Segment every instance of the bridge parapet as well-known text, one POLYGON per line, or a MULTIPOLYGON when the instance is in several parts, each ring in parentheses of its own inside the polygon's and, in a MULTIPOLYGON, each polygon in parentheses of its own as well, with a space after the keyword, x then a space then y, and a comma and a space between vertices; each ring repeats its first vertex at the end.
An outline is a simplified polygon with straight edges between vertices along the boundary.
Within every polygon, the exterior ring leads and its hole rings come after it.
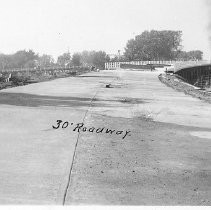
POLYGON ((186 68, 189 68, 197 66, 201 66, 205 65, 210 64, 210 61, 206 60, 201 60, 203 61, 186 61, 176 62, 174 65, 174 70, 175 74, 176 72, 186 68))
POLYGON ((190 84, 203 89, 210 89, 211 85, 211 63, 207 62, 201 62, 199 63, 195 63, 195 65, 192 63, 182 64, 178 66, 175 66, 174 72, 175 74, 180 76, 183 78, 190 84))

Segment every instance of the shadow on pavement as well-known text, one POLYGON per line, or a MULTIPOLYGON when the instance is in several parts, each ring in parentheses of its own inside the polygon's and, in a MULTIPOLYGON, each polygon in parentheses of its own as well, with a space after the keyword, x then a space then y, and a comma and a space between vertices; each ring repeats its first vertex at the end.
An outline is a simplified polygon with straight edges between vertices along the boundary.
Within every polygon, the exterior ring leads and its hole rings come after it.
MULTIPOLYGON (((4 92, 0 93, 0 104, 10 105, 21 106, 35 107, 44 106, 61 106, 72 107, 89 106, 92 100, 92 98, 72 97, 46 96, 48 95, 38 95, 22 93, 9 93, 4 92)), ((123 104, 146 103, 148 103, 144 100, 132 98, 118 98, 115 100, 110 100, 95 98, 93 102, 92 106, 97 107, 104 107, 117 106, 117 103, 123 104)))
POLYGON ((104 78, 115 78, 112 76, 105 76, 97 75, 99 76, 93 75, 83 75, 81 76, 81 75, 77 77, 86 77, 91 78, 89 77, 93 78, 91 77, 104 78))

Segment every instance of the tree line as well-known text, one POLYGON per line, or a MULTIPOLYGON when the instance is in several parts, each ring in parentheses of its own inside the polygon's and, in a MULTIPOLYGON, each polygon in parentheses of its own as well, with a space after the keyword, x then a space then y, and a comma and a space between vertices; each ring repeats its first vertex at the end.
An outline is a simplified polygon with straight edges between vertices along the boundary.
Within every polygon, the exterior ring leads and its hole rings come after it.
POLYGON ((59 58, 55 61, 51 55, 44 54, 40 56, 32 50, 20 50, 13 54, 8 55, 0 54, 0 69, 28 68, 60 67, 93 66, 100 69, 104 69, 104 63, 111 61, 129 61, 144 60, 142 61, 151 60, 182 60, 186 61, 191 60, 202 60, 203 56, 203 52, 199 50, 189 51, 190 52, 183 51, 182 40, 182 31, 161 30, 163 31, 150 30, 152 31, 145 31, 139 35, 135 36, 135 38, 128 40, 126 44, 125 51, 123 55, 118 55, 111 59, 107 53, 103 51, 85 51, 71 54, 67 52, 57 57, 59 58))
POLYGON ((141 60, 145 61, 158 60, 156 61, 163 60, 181 60, 185 61, 194 60, 202 60, 203 56, 203 52, 199 50, 195 50, 187 52, 182 50, 183 49, 182 42, 182 31, 161 30, 163 31, 150 30, 152 31, 145 31, 139 35, 135 36, 135 38, 128 40, 126 45, 124 54, 121 56, 117 56, 111 60, 114 61, 130 61, 141 60))
POLYGON ((104 64, 110 60, 109 56, 103 51, 84 51, 80 53, 74 53, 72 56, 69 52, 61 54, 58 58, 56 62, 51 55, 44 54, 40 56, 40 55, 36 53, 32 50, 20 50, 13 54, 5 55, 7 54, 0 54, 0 69, 5 69, 26 68, 37 68, 39 69, 49 67, 76 67, 81 66, 88 67, 93 66, 97 68, 103 69, 104 68, 104 64))

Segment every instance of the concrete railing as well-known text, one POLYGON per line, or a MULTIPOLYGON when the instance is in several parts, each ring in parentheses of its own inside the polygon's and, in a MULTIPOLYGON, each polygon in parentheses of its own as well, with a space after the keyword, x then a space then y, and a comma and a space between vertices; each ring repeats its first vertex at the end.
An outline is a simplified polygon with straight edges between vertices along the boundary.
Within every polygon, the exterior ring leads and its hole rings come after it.
POLYGON ((132 61, 128 62, 109 62, 105 63, 105 68, 106 70, 119 69, 121 64, 125 64, 140 65, 155 64, 164 64, 171 65, 175 63, 177 61, 132 61))
POLYGON ((202 61, 138 61, 122 62, 109 62, 105 63, 105 69, 108 70, 116 69, 120 69, 120 65, 123 64, 141 65, 154 64, 160 64, 173 65, 175 69, 177 69, 181 68, 185 66, 190 66, 201 65, 205 64, 210 63, 210 61, 204 60, 202 61))

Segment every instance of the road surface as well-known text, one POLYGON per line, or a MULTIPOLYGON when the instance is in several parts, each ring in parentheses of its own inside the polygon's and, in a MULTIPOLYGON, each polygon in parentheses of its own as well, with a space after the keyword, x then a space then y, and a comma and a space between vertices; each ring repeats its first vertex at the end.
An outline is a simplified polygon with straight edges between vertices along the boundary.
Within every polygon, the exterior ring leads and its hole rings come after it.
POLYGON ((13 88, 0 91, 0 186, 0 204, 94 204, 117 205, 211 205, 211 105, 165 86, 157 78, 159 72, 119 71, 104 71, 86 74, 79 77, 71 77, 13 88), (106 84, 111 84, 110 88, 105 88, 106 84))

